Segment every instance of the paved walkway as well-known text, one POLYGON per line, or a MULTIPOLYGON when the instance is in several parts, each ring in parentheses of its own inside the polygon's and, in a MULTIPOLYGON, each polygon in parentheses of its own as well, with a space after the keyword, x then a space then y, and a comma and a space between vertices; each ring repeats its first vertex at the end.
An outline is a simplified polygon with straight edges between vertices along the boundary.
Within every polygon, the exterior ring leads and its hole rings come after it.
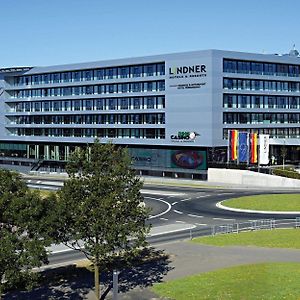
MULTIPOLYGON (((119 300, 148 300, 160 299, 152 292, 150 288, 154 283, 169 280, 180 278, 186 276, 242 264, 246 264, 268 262, 300 262, 300 250, 288 249, 278 249, 251 247, 219 247, 195 244, 190 242, 175 242, 155 247, 162 253, 169 254, 169 256, 164 256, 158 261, 146 264, 133 270, 130 270, 120 275, 120 289, 119 300)), ((29 299, 83 299, 94 300, 93 285, 93 278, 89 272, 83 272, 76 274, 76 269, 69 269, 72 277, 67 280, 61 280, 57 282, 52 286, 48 286, 40 287, 33 292, 21 293, 12 295, 8 295, 3 299, 20 299, 24 300, 29 299)), ((104 299, 112 299, 112 294, 110 290, 104 299)), ((102 283, 104 281, 109 282, 110 278, 102 278, 102 283)))
MULTIPOLYGON (((300 262, 300 250, 290 249, 277 249, 253 247, 242 247, 238 246, 230 247, 218 247, 195 244, 188 242, 178 242, 158 247, 171 255, 171 261, 169 265, 171 268, 169 272, 163 277, 163 281, 170 280, 192 275, 238 265, 245 264, 268 262, 300 262)), ((119 300, 159 299, 147 289, 136 288, 136 289, 120 295, 119 300), (143 297, 147 295, 148 299, 143 297)))

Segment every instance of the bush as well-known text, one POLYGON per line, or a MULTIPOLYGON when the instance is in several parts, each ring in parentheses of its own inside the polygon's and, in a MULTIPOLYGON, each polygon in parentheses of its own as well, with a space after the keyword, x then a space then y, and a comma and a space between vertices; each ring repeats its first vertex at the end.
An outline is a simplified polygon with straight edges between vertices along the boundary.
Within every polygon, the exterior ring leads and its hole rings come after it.
POLYGON ((273 170, 273 175, 276 175, 289 178, 296 179, 300 179, 300 174, 294 170, 292 169, 281 169, 277 168, 273 170))

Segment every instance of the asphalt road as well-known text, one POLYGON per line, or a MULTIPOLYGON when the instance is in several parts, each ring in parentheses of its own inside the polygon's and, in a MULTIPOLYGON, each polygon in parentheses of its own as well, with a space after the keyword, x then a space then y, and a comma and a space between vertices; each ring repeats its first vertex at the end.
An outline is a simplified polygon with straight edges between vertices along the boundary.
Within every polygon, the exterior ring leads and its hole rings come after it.
MULTIPOLYGON (((283 193, 288 193, 288 191, 260 190, 249 189, 203 188, 180 187, 146 184, 142 191, 146 205, 151 208, 151 214, 148 221, 152 226, 151 234, 148 238, 149 243, 153 245, 161 244, 172 241, 186 239, 192 236, 206 235, 211 234, 213 226, 247 222, 249 221, 265 219, 279 219, 294 218, 300 215, 277 215, 234 212, 221 209, 215 206, 220 201, 231 198, 258 194, 283 193)), ((50 257, 50 264, 59 264, 83 258, 82 254, 74 251, 71 252, 66 249, 57 249, 50 257)), ((27 184, 32 187, 56 190, 60 188, 63 184, 61 180, 52 180, 40 178, 38 179, 27 179, 27 184)), ((297 193, 294 190, 290 193, 297 193)))

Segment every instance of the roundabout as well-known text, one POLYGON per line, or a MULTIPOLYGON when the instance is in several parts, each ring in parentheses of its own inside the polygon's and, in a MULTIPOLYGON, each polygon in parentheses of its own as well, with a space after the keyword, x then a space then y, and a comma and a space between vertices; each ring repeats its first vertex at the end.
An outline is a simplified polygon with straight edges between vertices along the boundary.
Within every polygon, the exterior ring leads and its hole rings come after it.
POLYGON ((223 200, 217 203, 215 207, 228 211, 243 213, 269 214, 282 215, 280 214, 291 215, 300 215, 300 194, 266 194, 264 195, 255 195, 223 200))

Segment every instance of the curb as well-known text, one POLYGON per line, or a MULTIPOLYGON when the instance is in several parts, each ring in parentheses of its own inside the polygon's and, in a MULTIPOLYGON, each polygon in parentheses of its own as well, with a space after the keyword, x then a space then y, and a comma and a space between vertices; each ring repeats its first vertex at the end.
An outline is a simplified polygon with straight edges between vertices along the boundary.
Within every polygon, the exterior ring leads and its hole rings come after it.
POLYGON ((216 207, 221 209, 235 212, 248 213, 265 214, 278 214, 294 215, 296 214, 300 215, 300 211, 268 211, 252 210, 244 209, 232 208, 222 205, 223 202, 227 200, 224 200, 219 202, 216 205, 216 207))

